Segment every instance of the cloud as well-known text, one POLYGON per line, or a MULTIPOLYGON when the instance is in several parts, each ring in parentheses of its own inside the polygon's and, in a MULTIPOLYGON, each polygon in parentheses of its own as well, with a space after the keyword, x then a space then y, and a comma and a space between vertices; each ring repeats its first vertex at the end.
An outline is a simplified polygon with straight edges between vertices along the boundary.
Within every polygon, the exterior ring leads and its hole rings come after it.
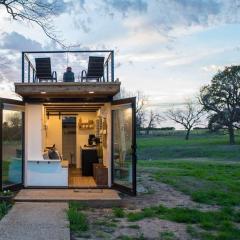
POLYGON ((2 49, 8 49, 12 50, 21 51, 27 50, 29 51, 38 50, 42 50, 42 45, 38 42, 34 40, 32 40, 16 32, 12 32, 10 33, 3 33, 0 38, 0 45, 2 49))
POLYGON ((202 67, 202 70, 206 72, 214 73, 218 73, 216 72, 220 71, 224 70, 224 66, 220 65, 216 65, 212 64, 213 65, 210 65, 202 67))
POLYGON ((120 12, 125 16, 130 11, 145 12, 147 11, 148 3, 142 0, 124 0, 120 1, 112 0, 104 0, 105 4, 109 7, 110 10, 117 10, 115 11, 120 12))

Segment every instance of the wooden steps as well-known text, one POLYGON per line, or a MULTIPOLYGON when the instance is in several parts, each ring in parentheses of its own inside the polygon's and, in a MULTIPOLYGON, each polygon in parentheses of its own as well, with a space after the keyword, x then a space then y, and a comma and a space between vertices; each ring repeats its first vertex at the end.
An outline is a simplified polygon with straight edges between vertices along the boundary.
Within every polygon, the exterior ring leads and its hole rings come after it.
POLYGON ((121 199, 117 191, 110 189, 22 189, 17 194, 14 199, 15 202, 62 202, 75 201, 79 201, 91 207, 106 207, 121 206, 121 199))

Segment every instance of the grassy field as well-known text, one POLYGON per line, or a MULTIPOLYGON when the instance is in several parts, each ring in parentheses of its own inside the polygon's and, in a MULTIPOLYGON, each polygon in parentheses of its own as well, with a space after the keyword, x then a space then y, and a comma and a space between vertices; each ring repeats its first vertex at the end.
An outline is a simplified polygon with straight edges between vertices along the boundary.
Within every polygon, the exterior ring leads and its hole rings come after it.
POLYGON ((228 145, 228 135, 210 133, 203 131, 194 131, 187 142, 184 138, 184 131, 176 131, 172 134, 166 134, 162 133, 161 136, 149 136, 145 137, 139 136, 137 141, 138 153, 138 159, 143 160, 158 160, 192 158, 205 158, 215 160, 240 160, 240 136, 236 136, 237 145, 228 145))
POLYGON ((240 202, 240 140, 237 135, 237 145, 229 145, 227 135, 210 134, 205 132, 198 132, 198 134, 193 134, 189 141, 184 140, 183 134, 162 136, 142 137, 138 138, 138 168, 150 172, 156 181, 163 182, 190 196, 193 201, 210 205, 219 206, 220 211, 207 212, 203 212, 196 210, 180 208, 175 208, 169 209, 162 206, 156 206, 144 209, 140 212, 131 214, 128 217, 130 221, 138 221, 143 218, 148 217, 157 217, 162 219, 189 224, 194 223, 194 225, 188 225, 188 232, 193 238, 202 239, 240 239, 240 228, 239 230, 240 214, 239 210, 240 202))

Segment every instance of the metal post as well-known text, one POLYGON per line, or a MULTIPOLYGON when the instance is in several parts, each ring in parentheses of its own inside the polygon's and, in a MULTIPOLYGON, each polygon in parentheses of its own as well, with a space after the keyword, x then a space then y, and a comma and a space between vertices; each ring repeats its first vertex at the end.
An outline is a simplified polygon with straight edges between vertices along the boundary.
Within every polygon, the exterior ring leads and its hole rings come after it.
POLYGON ((30 83, 30 61, 28 61, 28 83, 30 83))
POLYGON ((22 52, 22 83, 24 83, 24 58, 25 54, 26 53, 22 52))
POLYGON ((114 51, 111 51, 111 81, 114 82, 114 51))
POLYGON ((109 59, 108 58, 106 66, 107 68, 107 82, 109 82, 109 65, 108 67, 109 63, 109 59))
POLYGON ((32 81, 34 84, 35 80, 35 71, 36 70, 32 69, 32 81))
POLYGON ((0 102, 0 190, 4 189, 3 188, 3 160, 2 151, 3 139, 2 132, 3 122, 2 124, 3 120, 3 104, 4 103, 0 102))

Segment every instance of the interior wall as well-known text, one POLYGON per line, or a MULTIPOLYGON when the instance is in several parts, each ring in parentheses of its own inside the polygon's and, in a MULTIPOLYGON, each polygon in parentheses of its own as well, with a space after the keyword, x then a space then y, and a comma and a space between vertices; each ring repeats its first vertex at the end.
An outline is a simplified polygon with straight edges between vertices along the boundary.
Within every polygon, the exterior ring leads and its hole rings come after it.
POLYGON ((45 124, 45 147, 48 147, 53 145, 54 143, 61 155, 62 153, 62 117, 56 116, 49 116, 49 118, 46 117, 45 124))
POLYGON ((77 115, 76 130, 77 139, 76 144, 76 166, 77 168, 81 168, 81 160, 80 147, 84 147, 84 145, 88 145, 88 140, 89 134, 95 134, 96 131, 94 126, 94 129, 83 129, 85 130, 79 129, 79 128, 78 124, 81 117, 82 122, 88 122, 88 120, 93 120, 94 122, 95 123, 97 115, 96 112, 82 112, 77 115))

